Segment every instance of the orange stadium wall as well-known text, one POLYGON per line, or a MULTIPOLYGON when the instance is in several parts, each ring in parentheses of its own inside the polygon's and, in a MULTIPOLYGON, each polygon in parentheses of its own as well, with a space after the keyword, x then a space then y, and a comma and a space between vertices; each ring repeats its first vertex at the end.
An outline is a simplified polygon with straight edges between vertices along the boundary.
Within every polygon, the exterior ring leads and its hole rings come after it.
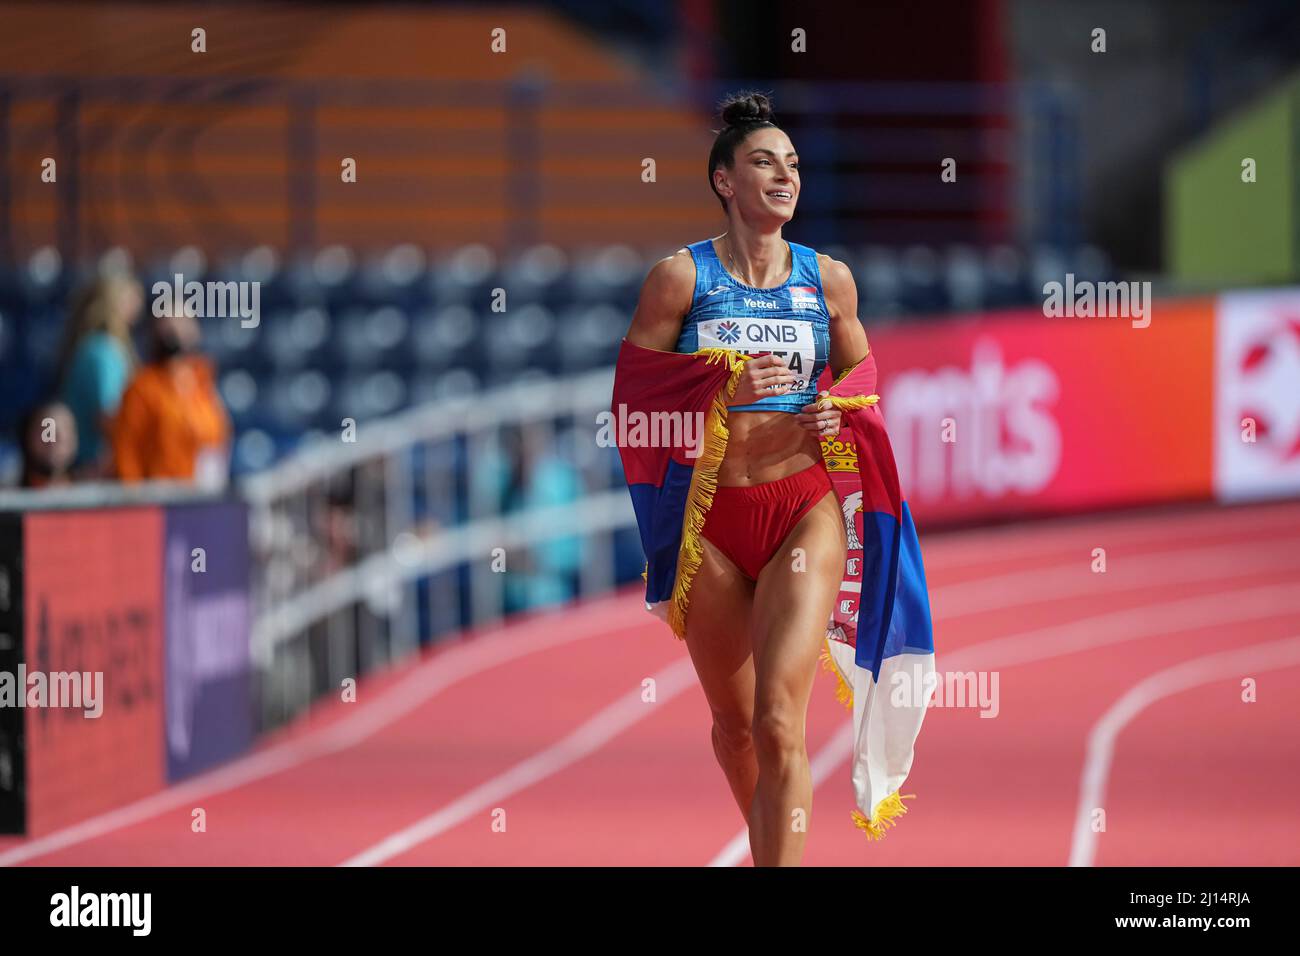
POLYGON ((7 119, 13 227, 7 243, 17 255, 47 244, 90 254, 118 244, 141 256, 195 244, 211 255, 261 244, 284 249, 338 242, 363 250, 408 241, 438 249, 478 241, 497 248, 543 240, 565 245, 622 242, 657 247, 709 229, 716 222, 703 171, 710 143, 706 119, 654 96, 650 79, 555 13, 516 6, 383 8, 293 5, 0 3, 0 122, 7 119), (547 84, 534 106, 521 99, 515 84, 532 76, 547 84), (58 184, 41 182, 41 161, 57 158, 58 184), (191 52, 191 29, 206 29, 206 53, 191 52), (657 182, 642 182, 642 158, 656 159, 657 182), (490 50, 493 29, 506 29, 506 52, 490 50), (356 182, 342 182, 343 159, 356 162, 356 182))

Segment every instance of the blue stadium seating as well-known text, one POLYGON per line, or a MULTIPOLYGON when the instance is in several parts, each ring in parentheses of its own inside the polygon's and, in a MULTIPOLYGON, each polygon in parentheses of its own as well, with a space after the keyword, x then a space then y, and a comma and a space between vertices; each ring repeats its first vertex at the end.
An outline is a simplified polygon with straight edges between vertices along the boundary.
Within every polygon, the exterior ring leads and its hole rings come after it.
MULTIPOLYGON (((259 282, 260 323, 246 329, 236 316, 202 318, 203 348, 220 368, 219 385, 238 431, 234 459, 237 472, 266 466, 316 432, 336 434, 342 419, 371 420, 415 403, 473 393, 509 376, 569 375, 613 363, 651 259, 626 245, 571 251, 540 243, 502 261, 486 246, 469 244, 433 261, 419 246, 405 244, 364 256, 338 244, 284 262, 274 250, 260 245, 210 263, 192 246, 137 268, 149 300, 152 282, 197 278, 259 282), (506 290, 505 311, 493 309, 495 289, 506 290)), ((1096 281, 1114 277, 1105 256, 1091 246, 1077 249, 913 245, 825 250, 848 263, 858 284, 860 314, 867 323, 910 315, 933 315, 1028 305, 1041 301, 1042 283, 1067 271, 1096 281)), ((12 459, 13 425, 21 413, 50 389, 69 296, 96 269, 133 266, 125 250, 110 250, 97 262, 69 266, 52 247, 32 253, 18 268, 0 269, 0 423, 9 446, 0 448, 0 463, 12 459)))

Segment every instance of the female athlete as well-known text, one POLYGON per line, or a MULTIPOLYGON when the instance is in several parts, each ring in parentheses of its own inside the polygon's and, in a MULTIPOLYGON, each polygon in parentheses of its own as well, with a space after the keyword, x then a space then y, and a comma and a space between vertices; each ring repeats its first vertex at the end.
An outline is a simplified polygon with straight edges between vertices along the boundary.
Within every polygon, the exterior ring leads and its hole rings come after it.
POLYGON ((782 238, 782 227, 792 219, 800 193, 799 157, 786 134, 771 121, 770 101, 761 92, 730 96, 721 106, 725 128, 718 133, 709 158, 710 183, 727 216, 723 235, 691 244, 658 262, 647 275, 626 339, 633 344, 663 351, 691 352, 709 346, 733 348, 753 356, 729 404, 727 426, 730 433, 702 536, 703 559, 692 586, 685 641, 713 716, 712 746, 748 827, 755 866, 800 864, 813 800, 804 723, 821 647, 846 562, 846 524, 824 465, 819 439, 838 435, 841 413, 818 399, 816 380, 828 364, 834 376, 866 359, 869 345, 856 313, 858 295, 847 265, 782 238))

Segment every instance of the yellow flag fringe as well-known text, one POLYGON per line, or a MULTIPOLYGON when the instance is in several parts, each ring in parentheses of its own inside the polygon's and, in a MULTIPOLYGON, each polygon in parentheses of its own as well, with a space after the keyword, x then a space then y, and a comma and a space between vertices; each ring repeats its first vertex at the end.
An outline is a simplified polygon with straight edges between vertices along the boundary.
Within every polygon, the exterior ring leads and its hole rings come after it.
POLYGON ((852 811, 851 816, 855 826, 863 830, 870 840, 881 840, 886 834, 886 829, 895 826, 897 822, 896 818, 906 813, 908 808, 901 801, 915 798, 915 794, 901 795, 895 791, 877 805, 872 818, 869 819, 857 809, 852 811))
POLYGON ((846 708, 851 710, 853 706, 853 689, 840 670, 830 653, 829 646, 829 638, 825 638, 820 657, 823 668, 834 675, 837 680, 837 686, 835 694, 838 701, 844 704, 846 708))
POLYGON ((715 395, 704 426, 701 451, 694 467, 684 510, 683 527, 671 604, 668 610, 668 622, 672 631, 678 639, 684 640, 690 585, 702 561, 703 553, 700 536, 717 487, 717 473, 724 457, 729 436, 727 399, 733 396, 748 356, 719 347, 708 347, 696 351, 693 355, 704 356, 708 365, 720 361, 727 363, 730 378, 715 395))
POLYGON ((834 379, 832 383, 832 387, 836 386, 855 370, 866 358, 870 353, 870 346, 861 360, 843 369, 834 379))
POLYGON ((880 399, 880 395, 874 394, 867 396, 838 396, 828 395, 827 398, 833 407, 842 410, 853 410, 877 404, 880 399))
MULTIPOLYGON (((822 400, 829 401, 831 407, 844 411, 853 410, 877 404, 880 400, 880 396, 874 393, 867 396, 838 396, 826 394, 822 400)), ((867 354, 857 363, 842 370, 832 383, 832 387, 836 386, 854 371, 870 353, 869 347, 867 354)))

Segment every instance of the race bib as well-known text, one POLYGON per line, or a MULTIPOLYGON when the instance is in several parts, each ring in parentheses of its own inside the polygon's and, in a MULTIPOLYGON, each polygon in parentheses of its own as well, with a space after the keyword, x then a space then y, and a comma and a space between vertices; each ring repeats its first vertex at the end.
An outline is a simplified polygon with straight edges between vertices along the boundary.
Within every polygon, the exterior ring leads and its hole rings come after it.
POLYGON ((810 375, 816 364, 816 350, 812 325, 808 323, 777 318, 757 317, 734 317, 704 320, 698 323, 698 347, 721 347, 750 354, 770 352, 783 358, 796 378, 791 391, 803 391, 808 387, 810 375))

